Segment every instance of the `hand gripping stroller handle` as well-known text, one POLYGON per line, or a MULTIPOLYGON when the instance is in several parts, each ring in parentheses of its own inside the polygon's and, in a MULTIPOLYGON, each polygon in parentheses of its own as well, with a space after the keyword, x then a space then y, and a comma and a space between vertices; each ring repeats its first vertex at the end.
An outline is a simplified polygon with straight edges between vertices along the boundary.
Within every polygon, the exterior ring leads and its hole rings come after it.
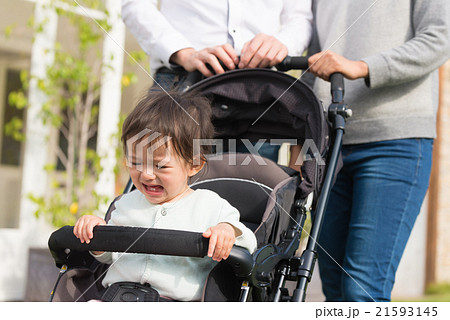
POLYGON ((308 57, 306 56, 287 56, 282 62, 275 66, 278 71, 299 70, 307 70, 309 67, 308 61, 308 57))
MULTIPOLYGON (((275 66, 278 71, 299 70, 306 70, 309 68, 308 61, 308 57, 304 56, 287 56, 282 62, 275 66)), ((205 78, 198 70, 191 72, 187 73, 186 78, 181 81, 178 85, 178 89, 181 93, 187 90, 196 83, 205 78)), ((219 61, 220 65, 225 71, 229 70, 227 66, 220 60, 219 61)), ((208 64, 206 64, 207 68, 214 74, 214 69, 208 64)))
MULTIPOLYGON (((275 66, 278 71, 298 70, 298 69, 302 70, 306 70, 310 67, 308 62, 309 56, 287 56, 281 63, 275 66)), ((339 91, 344 93, 344 76, 340 73, 334 73, 330 76, 331 90, 332 94, 339 91)))
MULTIPOLYGON (((65 226, 54 232, 50 237, 48 243, 49 249, 54 259, 57 266, 61 266, 67 262, 67 248, 71 251, 102 251, 136 253, 168 255, 191 257, 203 257, 207 255, 209 243, 209 239, 203 237, 201 233, 176 230, 171 230, 148 228, 108 226, 96 226, 94 229, 94 235, 89 244, 81 243, 79 239, 74 236, 72 226, 65 226)), ((253 259, 250 253, 245 249, 240 247, 234 246, 231 251, 229 257, 225 261, 231 265, 237 276, 247 276, 251 271, 253 267, 253 259)))

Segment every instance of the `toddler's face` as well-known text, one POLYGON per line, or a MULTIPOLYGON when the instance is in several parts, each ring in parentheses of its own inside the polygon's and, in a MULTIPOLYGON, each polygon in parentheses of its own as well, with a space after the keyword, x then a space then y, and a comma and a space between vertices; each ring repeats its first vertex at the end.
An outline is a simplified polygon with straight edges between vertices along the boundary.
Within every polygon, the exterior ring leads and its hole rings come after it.
POLYGON ((168 202, 173 202, 183 197, 192 191, 187 184, 188 178, 200 170, 195 167, 193 167, 182 158, 175 153, 169 143, 168 147, 163 146, 157 149, 151 155, 146 152, 142 155, 138 155, 134 151, 131 158, 131 164, 129 171, 132 180, 137 189, 144 194, 148 201, 154 204, 162 204, 168 202))

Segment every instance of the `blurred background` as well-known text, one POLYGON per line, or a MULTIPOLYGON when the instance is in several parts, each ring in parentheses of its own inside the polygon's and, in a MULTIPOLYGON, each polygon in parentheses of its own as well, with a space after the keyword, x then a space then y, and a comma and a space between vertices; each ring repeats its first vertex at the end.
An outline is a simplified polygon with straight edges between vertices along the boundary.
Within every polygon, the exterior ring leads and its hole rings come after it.
MULTIPOLYGON (((109 202, 122 191, 127 179, 119 142, 121 121, 151 84, 147 58, 120 19, 120 0, 0 0, 0 257, 0 301, 46 301, 58 274, 47 248, 47 241, 52 231, 64 225, 73 224, 81 214, 96 214, 102 216, 109 202)), ((450 191, 450 61, 440 68, 440 107, 438 119, 438 138, 435 142, 433 169, 428 195, 414 229, 397 273, 393 299, 411 301, 428 299, 450 301, 450 191)), ((317 268, 312 283, 308 289, 308 301, 323 301, 317 268)), ((286 163, 289 149, 285 147, 280 150, 281 164, 286 163)))

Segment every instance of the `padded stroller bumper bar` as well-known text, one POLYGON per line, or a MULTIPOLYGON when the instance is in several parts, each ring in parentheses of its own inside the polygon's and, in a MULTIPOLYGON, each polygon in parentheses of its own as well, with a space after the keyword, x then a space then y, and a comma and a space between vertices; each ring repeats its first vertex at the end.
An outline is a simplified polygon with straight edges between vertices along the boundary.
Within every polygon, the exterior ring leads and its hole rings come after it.
POLYGON ((52 233, 48 243, 50 251, 59 254, 64 253, 65 249, 80 251, 101 251, 156 254, 198 257, 202 257, 207 254, 208 244, 208 239, 203 238, 201 233, 173 230, 154 229, 131 227, 103 226, 96 226, 94 229, 94 237, 89 244, 83 243, 73 234, 73 227, 66 226, 52 233))
MULTIPOLYGON (((94 236, 89 244, 81 243, 79 239, 74 236, 72 226, 65 226, 53 233, 50 237, 48 243, 49 248, 58 268, 67 262, 67 256, 66 249, 73 251, 102 251, 136 253, 168 255, 192 257, 203 257, 207 255, 209 243, 209 239, 203 237, 201 233, 176 230, 171 230, 148 228, 105 226, 96 226, 94 229, 94 236)), ((253 267, 253 259, 250 253, 246 249, 234 246, 226 262, 231 265, 234 270, 236 275, 242 277, 247 276, 251 271, 253 267)))

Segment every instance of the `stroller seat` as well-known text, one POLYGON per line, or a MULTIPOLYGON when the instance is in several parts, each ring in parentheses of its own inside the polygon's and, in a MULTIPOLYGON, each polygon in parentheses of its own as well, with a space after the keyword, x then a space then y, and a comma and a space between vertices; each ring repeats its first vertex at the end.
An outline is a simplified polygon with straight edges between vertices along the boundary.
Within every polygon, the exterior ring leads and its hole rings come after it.
MULTIPOLYGON (((194 189, 208 189, 217 193, 223 198, 227 199, 240 213, 240 221, 255 233, 259 249, 268 243, 279 243, 289 223, 291 206, 294 200, 295 192, 300 180, 300 176, 298 172, 289 168, 278 165, 272 161, 255 154, 226 153, 208 157, 207 163, 201 171, 190 179, 190 187, 194 189)), ((210 273, 204 288, 203 301, 238 301, 241 282, 227 263, 219 263, 210 273)))
MULTIPOLYGON (((201 171, 190 179, 190 187, 194 189, 206 189, 214 191, 227 200, 241 212, 241 221, 255 233, 259 247, 269 242, 279 243, 290 216, 283 211, 289 210, 294 198, 295 190, 300 178, 299 173, 288 168, 282 168, 270 160, 257 155, 243 154, 227 154, 209 156, 207 163, 201 171), (262 160, 266 163, 261 171, 262 160), (248 157, 252 158, 248 164, 248 157), (285 204, 285 209, 281 204, 285 204)), ((91 299, 99 299, 104 289, 101 285, 101 281, 108 266, 99 263, 87 253, 73 257, 72 261, 77 261, 75 267, 67 272, 59 279, 58 290, 55 290, 53 301, 87 301, 91 299), (68 286, 72 291, 65 290, 68 286)), ((238 301, 239 296, 240 280, 235 274, 234 270, 226 263, 219 263, 211 272, 205 285, 203 301, 238 301)), ((115 208, 114 203, 121 197, 119 196, 111 203, 104 220, 109 220, 111 213, 115 208)))
POLYGON ((259 247, 268 241, 277 239, 276 229, 266 235, 268 229, 272 231, 273 224, 281 219, 286 221, 286 217, 282 218, 284 208, 288 214, 295 192, 295 187, 298 183, 299 173, 289 168, 281 167, 272 161, 255 154, 225 153, 209 157, 204 169, 190 179, 190 187, 194 189, 208 189, 217 193, 226 200, 240 212, 240 221, 255 233, 259 247), (283 187, 284 206, 277 202, 277 191, 283 187), (286 188, 291 189, 288 196, 286 188))

